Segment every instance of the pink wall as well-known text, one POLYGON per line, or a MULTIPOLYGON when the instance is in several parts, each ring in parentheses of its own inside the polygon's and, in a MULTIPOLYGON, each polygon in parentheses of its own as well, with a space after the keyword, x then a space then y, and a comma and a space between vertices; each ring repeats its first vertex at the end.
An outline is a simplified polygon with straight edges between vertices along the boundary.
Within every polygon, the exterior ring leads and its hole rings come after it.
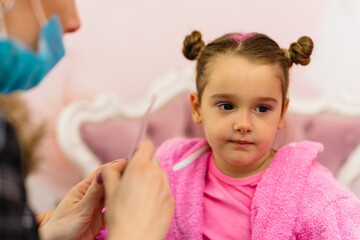
MULTIPOLYGON (((86 0, 78 2, 79 11, 82 18, 82 27, 80 31, 66 37, 67 56, 48 78, 46 82, 36 90, 34 94, 41 94, 42 90, 48 93, 55 81, 60 81, 59 87, 66 85, 70 88, 66 90, 67 97, 77 98, 78 91, 88 93, 96 93, 106 91, 119 93, 123 98, 132 100, 142 95, 152 81, 161 76, 170 69, 184 66, 192 63, 185 60, 181 53, 183 38, 194 29, 200 30, 203 34, 204 39, 209 41, 225 33, 233 31, 255 31, 265 33, 274 38, 281 46, 286 47, 303 35, 315 36, 328 1, 324 0, 315 1, 305 0, 298 4, 292 1, 281 0, 263 1, 226 0, 222 1, 193 1, 189 0, 177 1, 154 0, 150 1, 118 1, 112 0, 104 1, 86 0)), ((59 88, 56 88, 55 94, 59 94, 59 88)))

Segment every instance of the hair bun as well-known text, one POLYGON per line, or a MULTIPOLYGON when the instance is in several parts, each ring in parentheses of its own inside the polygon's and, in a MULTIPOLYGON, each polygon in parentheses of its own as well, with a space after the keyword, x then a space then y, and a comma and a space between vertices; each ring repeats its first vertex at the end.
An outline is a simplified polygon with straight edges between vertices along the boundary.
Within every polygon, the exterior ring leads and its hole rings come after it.
POLYGON ((304 36, 300 38, 299 37, 298 41, 291 44, 289 50, 288 49, 290 60, 289 58, 290 66, 293 61, 296 64, 306 65, 310 63, 310 56, 314 47, 312 39, 306 36, 304 36))
POLYGON ((186 36, 183 43, 183 47, 182 51, 185 57, 190 60, 194 60, 197 59, 205 45, 204 41, 202 41, 202 37, 200 32, 198 31, 193 31, 191 34, 186 36))

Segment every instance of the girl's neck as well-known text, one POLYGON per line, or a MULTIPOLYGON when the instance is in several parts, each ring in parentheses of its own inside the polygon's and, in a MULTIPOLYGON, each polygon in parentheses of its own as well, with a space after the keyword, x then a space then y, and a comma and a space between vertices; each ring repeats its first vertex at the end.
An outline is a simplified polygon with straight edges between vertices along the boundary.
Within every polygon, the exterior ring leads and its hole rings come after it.
POLYGON ((214 158, 215 163, 219 170, 223 172, 225 174, 231 177, 236 178, 241 178, 250 176, 260 172, 265 171, 270 164, 276 153, 276 151, 269 149, 263 156, 254 162, 245 166, 237 166, 229 164, 223 161, 219 162, 214 158))

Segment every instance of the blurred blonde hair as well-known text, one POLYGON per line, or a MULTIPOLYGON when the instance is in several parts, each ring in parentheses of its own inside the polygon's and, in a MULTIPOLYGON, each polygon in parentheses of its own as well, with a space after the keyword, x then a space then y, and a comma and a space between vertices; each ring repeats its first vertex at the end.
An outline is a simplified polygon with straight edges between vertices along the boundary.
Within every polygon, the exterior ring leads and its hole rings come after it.
POLYGON ((21 150, 22 159, 23 167, 22 165, 23 173, 24 178, 32 171, 36 168, 36 164, 38 161, 38 156, 36 156, 36 149, 45 133, 45 124, 40 124, 34 127, 30 122, 30 115, 28 107, 25 101, 21 97, 21 93, 15 93, 7 95, 0 95, 0 107, 4 112, 7 120, 13 127, 18 138, 19 143, 21 150))

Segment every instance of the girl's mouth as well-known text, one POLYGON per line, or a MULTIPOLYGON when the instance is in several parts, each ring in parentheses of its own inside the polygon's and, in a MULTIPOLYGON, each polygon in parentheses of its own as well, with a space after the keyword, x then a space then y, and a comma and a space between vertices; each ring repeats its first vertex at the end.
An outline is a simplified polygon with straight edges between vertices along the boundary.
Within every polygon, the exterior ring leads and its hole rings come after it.
POLYGON ((230 142, 236 144, 236 145, 245 146, 249 146, 254 144, 255 143, 244 140, 230 140, 230 142))

